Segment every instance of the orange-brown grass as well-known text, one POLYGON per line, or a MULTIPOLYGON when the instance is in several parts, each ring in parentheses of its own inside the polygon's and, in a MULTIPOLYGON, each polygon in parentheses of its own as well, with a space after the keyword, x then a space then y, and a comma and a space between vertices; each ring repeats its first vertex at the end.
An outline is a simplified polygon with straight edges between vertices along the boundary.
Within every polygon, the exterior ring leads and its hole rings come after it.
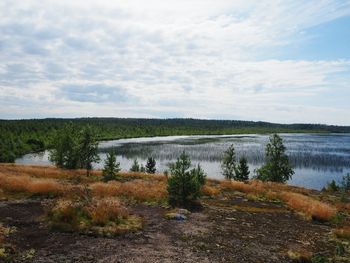
MULTIPOLYGON (((68 180, 79 180, 80 183, 89 183, 96 182, 102 174, 102 170, 92 170, 89 177, 86 177, 86 170, 80 169, 76 169, 72 170, 64 169, 57 168, 53 166, 34 166, 30 165, 10 164, 0 164, 0 173, 3 173, 9 175, 27 176, 41 178, 61 179, 68 180)), ((119 172, 118 176, 133 179, 139 179, 161 181, 165 181, 166 177, 161 174, 149 174, 138 172, 119 172)))
POLYGON ((93 198, 85 200, 74 201, 66 199, 62 199, 58 200, 53 208, 49 210, 47 215, 50 223, 50 226, 59 230, 68 231, 76 231, 82 233, 101 235, 106 235, 108 236, 135 230, 142 228, 142 220, 139 216, 130 215, 128 210, 119 199, 108 197, 110 198, 98 199, 93 198))
POLYGON ((225 190, 233 190, 238 191, 249 194, 247 193, 256 194, 256 195, 263 194, 265 191, 265 187, 264 189, 263 184, 257 181, 252 181, 248 183, 246 183, 238 181, 222 181, 221 184, 221 188, 225 190))
POLYGON ((279 183, 269 182, 263 182, 256 180, 252 180, 246 183, 238 181, 229 181, 225 180, 220 182, 221 187, 224 189, 234 190, 239 191, 246 193, 259 194, 264 194, 270 191, 280 192, 281 191, 289 191, 297 193, 305 194, 306 195, 310 194, 311 190, 304 188, 300 187, 296 187, 279 183))
POLYGON ((336 237, 342 239, 346 239, 350 240, 350 226, 346 226, 346 227, 335 229, 333 232, 336 237))
POLYGON ((350 203, 345 203, 338 200, 337 201, 336 203, 335 201, 335 206, 337 207, 339 211, 348 212, 346 213, 350 214, 350 203))
POLYGON ((89 216, 90 217, 93 224, 100 225, 106 225, 108 222, 113 221, 119 220, 120 221, 127 218, 129 215, 129 213, 125 206, 123 206, 119 199, 107 198, 105 199, 97 200, 97 201, 86 208, 89 216))
POLYGON ((337 213, 337 209, 333 206, 329 204, 321 202, 310 197, 297 193, 283 191, 279 195, 279 199, 287 203, 288 206, 295 210, 303 213, 309 216, 314 219, 324 221, 332 219, 337 213))
POLYGON ((327 203, 322 202, 315 199, 304 194, 309 194, 310 190, 302 188, 293 187, 281 184, 268 182, 266 183, 254 180, 247 183, 240 182, 236 181, 225 181, 221 182, 221 188, 228 190, 234 190, 249 194, 257 195, 257 196, 261 195, 268 199, 273 200, 279 199, 285 202, 288 206, 297 211, 301 212, 310 217, 317 220, 329 220, 335 216, 338 210, 333 206, 327 203))
POLYGON ((6 191, 11 192, 25 192, 33 194, 55 194, 62 193, 65 189, 63 185, 59 183, 52 179, 44 179, 32 178, 28 176, 11 176, 5 175, 0 173, 0 188, 6 191))
POLYGON ((202 193, 207 196, 213 197, 217 196, 220 192, 220 189, 216 188, 212 186, 206 185, 205 184, 202 188, 202 193))
POLYGON ((11 175, 24 176, 28 176, 40 178, 63 179, 69 179, 67 180, 75 179, 80 176, 85 181, 90 182, 94 181, 93 176, 100 176, 102 171, 97 171, 93 170, 90 174, 90 178, 86 178, 86 170, 79 169, 73 170, 63 169, 57 168, 53 166, 33 166, 29 165, 9 164, 0 164, 0 173, 11 175))
POLYGON ((118 175, 122 177, 130 178, 135 179, 140 179, 156 181, 166 181, 166 177, 162 174, 150 174, 138 172, 120 172, 118 175))
POLYGON ((135 179, 135 180, 123 183, 114 181, 108 183, 104 183, 100 182, 90 185, 93 195, 101 197, 114 196, 118 196, 142 202, 162 202, 167 196, 166 184, 162 181, 147 181, 135 179))

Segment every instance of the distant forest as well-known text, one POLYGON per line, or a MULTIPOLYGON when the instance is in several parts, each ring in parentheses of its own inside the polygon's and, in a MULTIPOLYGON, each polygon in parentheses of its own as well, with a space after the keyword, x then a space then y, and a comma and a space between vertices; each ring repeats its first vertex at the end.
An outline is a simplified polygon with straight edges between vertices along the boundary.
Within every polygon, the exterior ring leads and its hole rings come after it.
POLYGON ((242 121, 232 120, 210 120, 188 119, 143 119, 121 118, 78 118, 76 119, 42 119, 20 120, 0 120, 0 162, 14 162, 15 158, 27 153, 41 151, 50 148, 54 136, 58 132, 68 123, 72 123, 78 128, 88 125, 92 126, 97 133, 100 140, 118 139, 123 138, 154 136, 187 135, 220 135, 250 133, 311 133, 350 133, 350 126, 333 126, 314 124, 277 124, 265 122, 242 121))

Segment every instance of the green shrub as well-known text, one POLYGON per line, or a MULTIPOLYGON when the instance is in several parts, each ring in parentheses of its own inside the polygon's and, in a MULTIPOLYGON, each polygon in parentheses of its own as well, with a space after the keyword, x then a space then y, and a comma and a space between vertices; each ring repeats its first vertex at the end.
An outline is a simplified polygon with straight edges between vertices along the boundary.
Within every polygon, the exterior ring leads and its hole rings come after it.
POLYGON ((329 192, 335 192, 339 191, 340 188, 339 187, 336 183, 335 180, 330 181, 332 182, 327 183, 326 187, 323 189, 321 189, 329 192))
POLYGON ((314 263, 329 263, 328 257, 327 259, 326 257, 319 255, 315 255, 317 256, 313 256, 311 259, 311 262, 314 263))
POLYGON ((120 163, 116 161, 116 155, 114 151, 112 151, 107 154, 107 157, 105 161, 104 168, 102 173, 103 177, 103 181, 107 182, 111 180, 115 180, 117 177, 117 176, 121 169, 120 168, 120 163))
POLYGON ((167 188, 169 196, 169 203, 174 206, 176 205, 186 207, 190 205, 193 201, 197 199, 200 195, 201 186, 205 183, 205 175, 199 164, 195 169, 190 170, 191 165, 191 161, 189 157, 184 151, 177 160, 176 162, 169 165, 170 171, 170 176, 168 179, 168 186, 167 188))
POLYGON ((344 176, 343 176, 342 180, 340 184, 341 189, 344 191, 350 191, 350 173, 348 174, 344 176))
POLYGON ((134 159, 133 163, 130 169, 130 172, 140 172, 140 166, 137 160, 138 159, 134 159))

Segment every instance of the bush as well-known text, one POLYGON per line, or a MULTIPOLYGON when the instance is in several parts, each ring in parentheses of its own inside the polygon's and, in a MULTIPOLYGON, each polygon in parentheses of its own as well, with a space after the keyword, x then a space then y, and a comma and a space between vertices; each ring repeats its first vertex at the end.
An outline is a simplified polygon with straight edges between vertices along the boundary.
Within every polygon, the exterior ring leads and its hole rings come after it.
POLYGON ((137 160, 138 159, 134 159, 133 163, 130 169, 130 172, 140 172, 140 166, 137 160))
POLYGON ((191 162, 190 158, 184 151, 180 156, 175 163, 169 165, 171 175, 168 179, 168 186, 169 202, 172 206, 177 205, 187 207, 195 200, 200 196, 201 188, 205 181, 205 175, 203 171, 199 165, 195 169, 190 170, 191 162))
POLYGON ((340 185, 340 186, 343 191, 350 191, 350 174, 346 174, 348 175, 343 176, 342 181, 340 185))
POLYGON ((87 234, 106 235, 108 236, 138 229, 142 227, 142 220, 137 217, 129 215, 127 208, 117 199, 113 198, 95 199, 91 199, 87 198, 86 200, 58 200, 53 208, 48 213, 48 219, 52 228, 63 231, 74 231, 87 234))
POLYGON ((339 186, 336 184, 335 180, 330 181, 332 182, 327 183, 326 187, 323 189, 321 189, 327 191, 331 192, 335 192, 339 191, 339 186))
POLYGON ((270 138, 269 142, 266 146, 265 154, 266 156, 266 163, 260 168, 256 170, 257 175, 256 178, 263 181, 269 181, 283 183, 291 179, 294 172, 289 162, 288 156, 285 153, 286 147, 284 146, 282 138, 278 134, 273 134, 270 138))
POLYGON ((118 162, 116 162, 116 155, 114 151, 112 151, 107 154, 107 157, 105 161, 104 168, 102 173, 103 177, 103 181, 108 182, 108 181, 116 179, 117 175, 120 171, 120 163, 118 162))

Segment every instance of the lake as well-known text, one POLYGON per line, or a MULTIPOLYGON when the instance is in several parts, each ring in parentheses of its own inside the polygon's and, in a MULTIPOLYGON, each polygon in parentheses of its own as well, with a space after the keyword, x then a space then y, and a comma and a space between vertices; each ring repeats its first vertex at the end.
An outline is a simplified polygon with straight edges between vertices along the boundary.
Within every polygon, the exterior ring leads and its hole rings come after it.
MULTIPOLYGON (((121 164, 122 170, 128 170, 136 157, 140 163, 145 164, 147 157, 151 156, 155 158, 157 162, 157 169, 161 172, 168 169, 168 164, 175 161, 182 151, 186 151, 190 156, 194 166, 199 162, 210 178, 215 178, 220 179, 224 177, 221 174, 220 162, 223 153, 232 143, 236 150, 237 158, 243 155, 247 157, 251 172, 251 176, 254 175, 254 169, 262 165, 264 161, 264 149, 269 137, 268 135, 226 135, 224 136, 180 136, 137 138, 116 140, 100 142, 99 147, 101 162, 97 164, 94 164, 94 168, 102 168, 106 153, 111 149, 115 149, 117 153, 117 159, 121 164)), ((308 188, 321 189, 325 184, 333 179, 339 182, 344 174, 350 173, 350 134, 281 134, 287 149, 287 153, 295 170, 295 174, 288 184, 303 186, 308 188)), ((48 158, 49 152, 45 152, 33 154, 28 154, 16 160, 16 163, 42 165, 50 164, 48 158)))

